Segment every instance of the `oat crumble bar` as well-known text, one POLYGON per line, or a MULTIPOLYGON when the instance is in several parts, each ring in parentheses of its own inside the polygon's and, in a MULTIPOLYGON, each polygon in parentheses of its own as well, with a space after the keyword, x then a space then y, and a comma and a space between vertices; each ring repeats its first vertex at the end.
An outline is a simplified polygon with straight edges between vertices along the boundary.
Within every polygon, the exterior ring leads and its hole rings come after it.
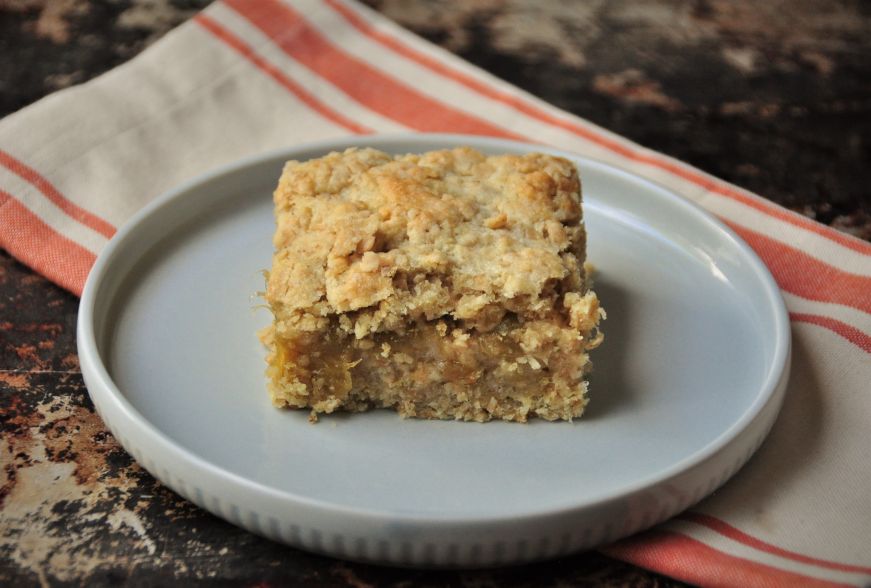
POLYGON ((486 421, 493 419, 524 421, 533 416, 551 420, 579 418, 587 403, 585 374, 591 369, 587 353, 603 340, 597 326, 604 313, 586 282, 584 268, 586 236, 582 218, 580 183, 575 165, 562 158, 541 154, 486 156, 468 147, 395 157, 373 149, 351 149, 306 162, 288 161, 274 193, 276 223, 275 250, 265 296, 275 320, 261 335, 267 347, 269 390, 275 406, 311 409, 314 420, 319 413, 389 407, 408 417, 486 421))

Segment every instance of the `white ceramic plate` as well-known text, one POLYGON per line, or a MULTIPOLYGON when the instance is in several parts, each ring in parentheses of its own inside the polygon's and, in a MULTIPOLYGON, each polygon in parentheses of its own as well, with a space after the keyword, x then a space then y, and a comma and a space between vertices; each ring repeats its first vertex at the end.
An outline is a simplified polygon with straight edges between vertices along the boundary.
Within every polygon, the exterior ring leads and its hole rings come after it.
POLYGON ((541 147, 490 139, 460 136, 414 135, 395 137, 362 137, 305 146, 244 161, 188 183, 155 201, 118 232, 92 269, 81 303, 78 330, 81 367, 93 401, 111 431, 147 470, 186 498, 233 523, 276 540, 340 557, 406 565, 484 566, 546 558, 608 542, 664 520, 703 498, 737 471, 760 444, 777 415, 786 383, 790 338, 787 316, 775 283, 758 258, 730 230, 693 205, 653 184, 603 164, 562 153, 577 162, 582 173, 590 258, 598 268, 596 289, 608 313, 605 344, 593 353, 592 400, 584 417, 572 423, 475 423, 402 420, 390 411, 328 416, 311 426, 305 412, 277 410, 270 405, 265 388, 263 351, 255 334, 270 318, 257 296, 270 261, 273 226, 271 193, 285 159, 307 159, 353 145, 372 146, 392 152, 421 151, 464 144, 490 152, 527 152, 541 147))

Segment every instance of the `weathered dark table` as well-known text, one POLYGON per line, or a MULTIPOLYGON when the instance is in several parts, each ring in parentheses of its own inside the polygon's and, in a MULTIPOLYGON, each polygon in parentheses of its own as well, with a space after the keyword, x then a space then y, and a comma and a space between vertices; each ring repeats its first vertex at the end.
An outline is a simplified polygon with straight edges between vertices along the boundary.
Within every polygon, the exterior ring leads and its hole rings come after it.
MULTIPOLYGON (((431 1, 369 0, 372 6, 415 32, 548 101, 653 148, 661 150, 827 224, 871 241, 871 14, 863 3, 831 0, 761 3, 749 0, 537 2, 522 0, 431 1)), ((88 398, 79 372, 75 344, 76 299, 2 253, 0 266, 0 584, 22 586, 39 584, 138 585, 192 584, 225 585, 440 586, 677 585, 672 581, 593 553, 507 570, 460 572, 407 571, 340 562, 287 548, 241 531, 182 500, 137 466, 103 427, 88 398)), ((0 115, 8 114, 55 90, 84 81, 128 59, 206 4, 208 0, 0 0, 0 115)))

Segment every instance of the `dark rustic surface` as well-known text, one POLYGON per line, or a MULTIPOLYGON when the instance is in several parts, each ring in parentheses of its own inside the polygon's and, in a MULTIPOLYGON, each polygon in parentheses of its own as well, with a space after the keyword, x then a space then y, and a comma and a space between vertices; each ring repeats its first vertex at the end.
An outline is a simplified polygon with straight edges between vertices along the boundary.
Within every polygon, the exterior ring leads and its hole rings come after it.
MULTIPOLYGON (((650 147, 669 153, 820 221, 871 240, 871 59, 871 16, 865 3, 818 0, 797 2, 623 0, 573 3, 520 0, 431 1, 370 0, 370 5, 419 34, 543 98, 650 147)), ((341 562, 276 545, 226 524, 177 497, 137 466, 103 428, 84 389, 75 350, 77 300, 0 252, 0 585, 146 585, 187 584, 226 585, 438 586, 675 585, 672 581, 592 553, 505 571, 431 572, 388 569, 341 562)), ((204 5, 206 0, 0 0, 0 115, 8 114, 55 90, 84 81, 124 61, 204 5)))

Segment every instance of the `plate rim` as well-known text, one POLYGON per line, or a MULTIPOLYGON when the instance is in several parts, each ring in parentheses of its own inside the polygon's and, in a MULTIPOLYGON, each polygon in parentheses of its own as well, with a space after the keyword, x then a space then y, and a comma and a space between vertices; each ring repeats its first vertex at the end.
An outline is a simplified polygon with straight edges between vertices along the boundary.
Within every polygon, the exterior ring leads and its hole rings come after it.
MULTIPOLYGON (((135 408, 113 381, 98 349, 95 327, 100 286, 111 270, 119 249, 141 223, 200 185, 237 173, 271 159, 290 158, 296 153, 307 151, 328 152, 353 147, 377 147, 393 143, 423 144, 426 149, 463 145, 493 149, 508 148, 547 153, 594 165, 608 173, 645 184, 727 237, 752 263, 753 272, 764 288, 766 303, 773 310, 775 352, 755 399, 740 417, 704 447, 661 470, 600 497, 544 509, 529 508, 509 518, 515 523, 577 513, 620 500, 678 477, 704 464, 726 449, 763 416, 767 408, 774 408, 766 432, 779 414, 788 378, 791 341, 788 314, 779 288, 770 272, 754 250, 728 226, 697 204, 654 181, 600 160, 543 145, 476 135, 433 133, 391 133, 326 139, 270 150, 221 165, 181 183, 158 196, 124 223, 99 255, 88 276, 80 302, 77 324, 77 343, 82 372, 89 394, 106 425, 113 429, 117 426, 106 418, 103 402, 110 403, 133 426, 190 466, 227 481, 249 493, 323 512, 374 522, 386 519, 417 525, 461 525, 465 527, 505 523, 509 517, 501 513, 476 515, 418 513, 354 507, 302 495, 270 486, 233 472, 180 445, 135 408)), ((175 486, 137 457, 139 464, 171 487, 175 486)), ((119 442, 133 454, 120 437, 115 435, 119 442)))

